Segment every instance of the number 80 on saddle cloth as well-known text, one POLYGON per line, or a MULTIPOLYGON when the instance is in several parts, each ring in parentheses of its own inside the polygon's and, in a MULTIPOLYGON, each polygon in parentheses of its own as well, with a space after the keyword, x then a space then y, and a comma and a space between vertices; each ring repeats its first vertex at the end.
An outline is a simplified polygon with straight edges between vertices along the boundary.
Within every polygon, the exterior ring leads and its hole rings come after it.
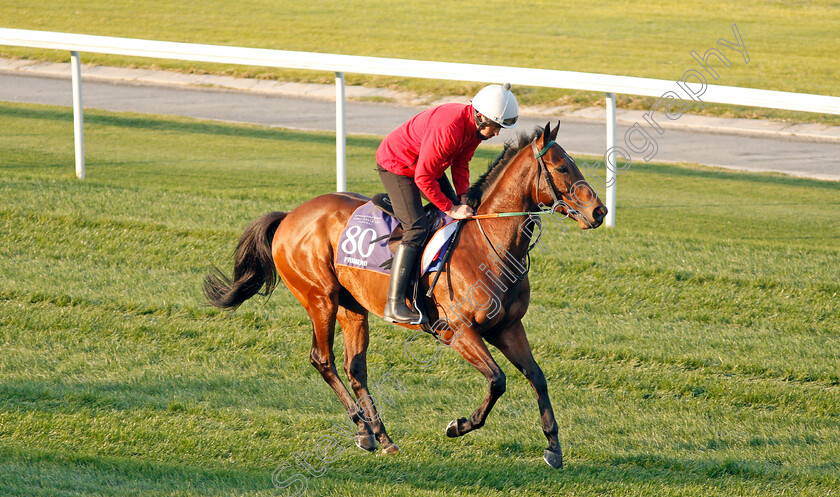
MULTIPOLYGON (((369 201, 356 209, 348 221, 341 234, 335 264, 377 272, 390 275, 390 260, 394 257, 389 247, 389 237, 393 230, 399 226, 399 221, 369 201)), ((456 228, 457 224, 454 219, 436 210, 436 217, 441 220, 442 227, 437 229, 425 247, 420 261, 422 274, 439 270, 439 260, 446 249, 452 234, 456 228)))

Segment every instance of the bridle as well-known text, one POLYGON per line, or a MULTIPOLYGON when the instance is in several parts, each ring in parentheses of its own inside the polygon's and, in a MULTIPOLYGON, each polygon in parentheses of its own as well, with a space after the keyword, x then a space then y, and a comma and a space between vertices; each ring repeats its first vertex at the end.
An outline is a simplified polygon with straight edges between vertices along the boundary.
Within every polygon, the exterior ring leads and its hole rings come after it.
POLYGON ((549 187, 549 192, 552 198, 553 204, 552 208, 562 201, 559 194, 550 177, 547 166, 543 157, 556 142, 554 140, 550 140, 542 150, 538 150, 536 143, 535 139, 531 144, 535 159, 538 165, 538 170, 537 179, 535 187, 535 199, 538 198, 540 184, 543 171, 546 176, 546 182, 549 187))
MULTIPOLYGON (((565 201, 561 198, 562 193, 558 192, 552 181, 546 164, 543 157, 556 142, 552 139, 541 151, 537 151, 536 140, 531 144, 538 166, 538 172, 536 184, 536 192, 535 199, 538 195, 541 176, 545 171, 546 180, 553 203, 549 211, 552 214, 558 205, 562 205, 569 216, 576 220, 582 219, 591 228, 591 222, 581 215, 579 211, 571 206, 570 201, 565 201)), ((575 162, 564 151, 564 159, 568 162, 575 162)), ((578 183, 573 184, 573 193, 575 187, 578 183)), ((575 192, 570 195, 575 198, 575 192)))

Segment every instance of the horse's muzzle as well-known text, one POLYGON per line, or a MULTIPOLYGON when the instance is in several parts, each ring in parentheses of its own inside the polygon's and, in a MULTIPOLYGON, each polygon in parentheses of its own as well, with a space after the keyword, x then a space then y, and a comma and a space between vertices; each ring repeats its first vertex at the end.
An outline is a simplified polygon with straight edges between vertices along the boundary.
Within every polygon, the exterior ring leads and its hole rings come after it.
POLYGON ((608 212, 608 210, 605 206, 601 205, 594 209, 592 214, 593 220, 593 228, 601 225, 608 212))

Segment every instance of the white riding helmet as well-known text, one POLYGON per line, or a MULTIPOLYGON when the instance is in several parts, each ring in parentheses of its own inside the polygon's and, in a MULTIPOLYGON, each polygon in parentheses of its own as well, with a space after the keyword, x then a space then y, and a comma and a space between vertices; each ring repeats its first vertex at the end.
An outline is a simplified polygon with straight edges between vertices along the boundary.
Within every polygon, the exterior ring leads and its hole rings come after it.
POLYGON ((518 117, 518 104, 516 98, 510 90, 510 84, 506 82, 504 86, 496 84, 489 85, 479 91, 472 100, 472 104, 475 110, 483 115, 488 119, 504 128, 515 128, 518 117))

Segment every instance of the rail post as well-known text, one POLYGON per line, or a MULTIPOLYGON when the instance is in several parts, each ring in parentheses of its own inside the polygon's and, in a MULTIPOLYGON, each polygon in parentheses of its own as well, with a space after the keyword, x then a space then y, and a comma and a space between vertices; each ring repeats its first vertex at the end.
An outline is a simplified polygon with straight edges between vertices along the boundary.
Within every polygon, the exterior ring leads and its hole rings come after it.
POLYGON ((347 190, 346 181, 346 136, 345 97, 345 80, 343 72, 335 72, 336 92, 336 187, 338 192, 343 192, 347 190))
POLYGON ((72 94, 74 114, 75 159, 76 171, 76 175, 78 179, 85 180, 84 136, 83 117, 81 69, 80 55, 78 51, 71 51, 72 94))
POLYGON ((616 155, 615 151, 616 141, 615 137, 616 133, 616 102, 614 93, 606 93, 606 152, 605 156, 606 178, 606 205, 608 212, 606 217, 605 226, 610 227, 614 227, 615 223, 616 189, 616 155))

